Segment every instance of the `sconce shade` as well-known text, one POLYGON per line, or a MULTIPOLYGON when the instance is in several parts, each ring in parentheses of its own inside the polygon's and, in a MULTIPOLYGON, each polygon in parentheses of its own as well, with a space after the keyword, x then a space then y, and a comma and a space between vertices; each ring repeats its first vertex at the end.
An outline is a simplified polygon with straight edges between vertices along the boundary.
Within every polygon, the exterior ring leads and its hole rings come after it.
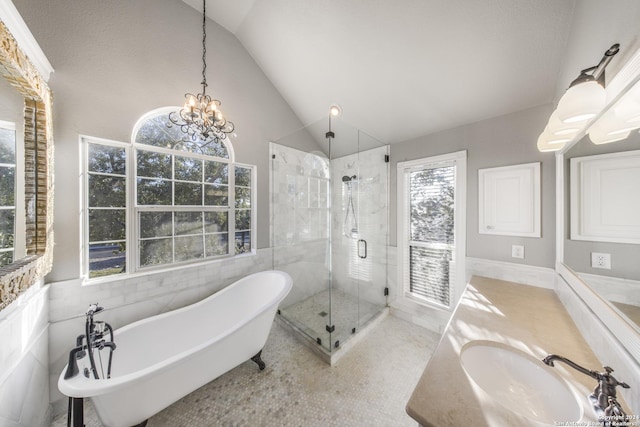
POLYGON ((564 123, 558 118, 558 114, 556 109, 551 115, 549 119, 547 129, 550 134, 558 136, 564 136, 571 137, 575 135, 580 131, 581 127, 580 123, 564 123))
POLYGON ((629 136, 631 131, 627 129, 616 129, 615 127, 611 127, 611 122, 607 122, 606 118, 604 117, 596 123, 589 129, 588 134, 591 141, 595 144, 603 144, 615 142, 623 140, 629 136))
POLYGON ((570 87, 565 93, 560 100, 556 111, 561 122, 566 123, 576 123, 585 122, 598 114, 606 104, 606 96, 604 88, 594 80, 589 80, 570 87))
POLYGON ((555 137, 554 139, 550 139, 550 134, 547 127, 545 129, 539 137, 537 141, 537 147, 540 152, 547 152, 558 151, 564 147, 565 143, 572 139, 568 137, 555 137))
POLYGON ((621 121, 632 124, 633 128, 637 128, 640 127, 640 82, 637 82, 629 91, 625 97, 619 100, 614 109, 615 114, 619 117, 621 121))

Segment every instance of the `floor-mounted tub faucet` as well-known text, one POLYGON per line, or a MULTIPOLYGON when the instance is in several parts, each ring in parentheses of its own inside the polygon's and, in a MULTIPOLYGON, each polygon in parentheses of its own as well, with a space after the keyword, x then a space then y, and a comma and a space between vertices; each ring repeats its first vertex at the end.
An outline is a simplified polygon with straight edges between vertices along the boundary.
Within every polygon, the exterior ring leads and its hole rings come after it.
POLYGON ((631 388, 628 384, 619 381, 610 374, 614 370, 608 366, 604 366, 604 372, 599 372, 587 369, 564 357, 553 354, 545 357, 542 361, 553 368, 555 360, 563 362, 576 370, 599 381, 590 396, 594 401, 594 407, 596 411, 600 410, 605 417, 626 417, 626 414, 617 401, 617 394, 616 387, 631 388))
POLYGON ((101 321, 94 321, 94 315, 104 310, 97 303, 90 305, 86 313, 85 334, 79 335, 76 339, 76 346, 70 351, 68 364, 64 379, 68 379, 76 376, 79 372, 77 361, 82 358, 88 355, 90 360, 90 370, 85 368, 85 376, 89 377, 91 373, 96 380, 100 378, 98 373, 93 355, 94 349, 101 350, 106 347, 110 350, 109 355, 107 373, 105 378, 109 378, 111 373, 112 359, 112 355, 116 345, 113 340, 113 329, 108 323, 101 321), (109 342, 104 338, 109 336, 109 342))

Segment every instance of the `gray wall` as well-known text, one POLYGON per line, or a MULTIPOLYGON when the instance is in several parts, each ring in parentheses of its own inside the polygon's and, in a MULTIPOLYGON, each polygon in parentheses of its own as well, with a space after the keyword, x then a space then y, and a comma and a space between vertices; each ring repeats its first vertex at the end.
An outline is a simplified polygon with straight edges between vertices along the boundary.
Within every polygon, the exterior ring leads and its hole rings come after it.
POLYGON ((391 145, 391 174, 390 245, 395 246, 397 241, 396 230, 396 166, 398 162, 428 157, 467 149, 467 241, 466 256, 479 258, 553 268, 555 257, 555 156, 551 153, 540 153, 536 146, 537 138, 544 128, 552 111, 552 105, 545 105, 523 111, 482 121, 402 143, 391 145), (478 233, 478 169, 526 163, 541 162, 541 190, 542 206, 541 218, 542 238, 535 238, 484 235, 478 233), (523 260, 511 258, 511 248, 512 244, 525 245, 525 256, 523 260))
MULTIPOLYGON (((80 272, 79 187, 79 134, 129 142, 133 125, 144 113, 159 107, 182 104, 185 92, 198 92, 201 88, 201 14, 178 0, 88 1, 60 0, 56 1, 20 0, 16 6, 55 69, 50 81, 54 96, 55 178, 56 190, 54 228, 56 242, 53 269, 47 278, 48 282, 77 278, 80 272)), ((208 21, 207 32, 208 92, 222 101, 225 114, 235 123, 238 136, 233 142, 237 161, 258 166, 258 248, 267 247, 269 234, 268 211, 268 142, 302 127, 300 121, 236 38, 213 21, 208 21)))

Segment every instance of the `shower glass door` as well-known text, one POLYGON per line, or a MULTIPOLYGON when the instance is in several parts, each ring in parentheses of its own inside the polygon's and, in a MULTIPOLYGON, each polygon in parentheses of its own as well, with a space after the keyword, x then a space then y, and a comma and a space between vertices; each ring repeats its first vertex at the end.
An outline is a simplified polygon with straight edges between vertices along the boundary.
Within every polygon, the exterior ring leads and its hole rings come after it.
POLYGON ((388 225, 388 185, 389 179, 388 146, 338 119, 333 120, 331 129, 335 135, 329 139, 324 136, 329 127, 326 118, 271 144, 271 244, 274 268, 288 272, 293 277, 293 289, 280 306, 281 317, 328 352, 334 352, 352 336, 384 309, 386 304, 388 225))
POLYGON ((357 129, 338 123, 335 129, 336 136, 331 149, 332 203, 332 260, 331 309, 335 330, 331 338, 334 349, 378 315, 386 307, 388 226, 388 146, 357 129))

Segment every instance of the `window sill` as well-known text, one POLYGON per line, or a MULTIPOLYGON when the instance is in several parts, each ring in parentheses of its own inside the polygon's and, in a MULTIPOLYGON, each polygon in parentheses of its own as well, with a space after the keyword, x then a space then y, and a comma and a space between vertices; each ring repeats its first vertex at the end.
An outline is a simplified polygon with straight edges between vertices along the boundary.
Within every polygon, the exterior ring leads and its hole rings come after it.
POLYGON ((131 273, 125 273, 114 275, 92 278, 83 278, 80 286, 90 286, 132 279, 177 271, 183 270, 189 268, 203 268, 207 265, 222 263, 237 259, 241 259, 257 255, 257 249, 252 249, 251 251, 236 255, 206 260, 191 262, 187 262, 160 267, 147 267, 131 273))
POLYGON ((452 312, 454 307, 448 307, 444 305, 433 302, 421 297, 413 295, 411 292, 404 291, 402 295, 401 299, 405 304, 437 310, 445 312, 452 312))

